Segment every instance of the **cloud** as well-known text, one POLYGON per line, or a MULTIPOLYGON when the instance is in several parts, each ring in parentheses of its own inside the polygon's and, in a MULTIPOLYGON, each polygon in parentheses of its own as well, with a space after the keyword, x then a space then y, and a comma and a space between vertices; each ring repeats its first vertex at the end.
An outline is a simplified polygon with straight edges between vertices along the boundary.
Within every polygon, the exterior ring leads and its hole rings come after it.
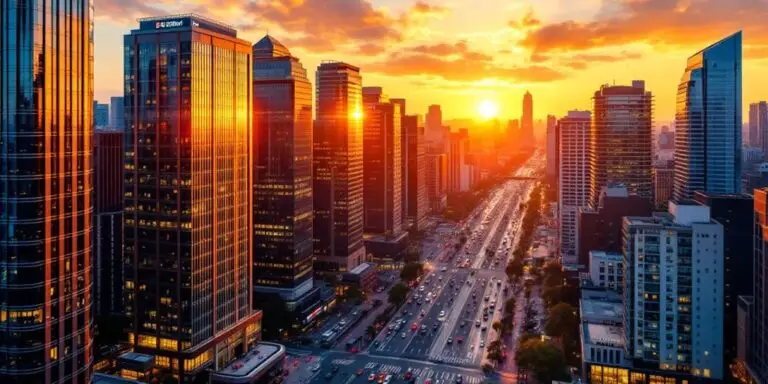
POLYGON ((642 55, 636 52, 625 52, 627 51, 616 54, 594 53, 580 53, 572 55, 562 60, 562 64, 571 68, 579 70, 587 68, 590 64, 601 63, 610 63, 628 60, 633 60, 640 59, 642 55))
POLYGON ((426 76, 437 77, 445 80, 471 82, 490 78, 507 79, 522 82, 547 82, 562 79, 565 75, 547 66, 542 65, 507 67, 496 64, 491 56, 470 49, 467 41, 460 41, 452 44, 444 43, 429 45, 421 45, 403 49, 386 59, 370 63, 364 66, 362 70, 393 76, 426 76))
POLYGON ((535 53, 574 51, 636 43, 688 47, 694 45, 703 47, 716 40, 743 28, 747 37, 768 45, 768 6, 764 0, 616 0, 605 2, 597 19, 588 22, 569 20, 542 25, 537 28, 529 30, 520 44, 535 53))
POLYGON ((535 27, 540 25, 541 21, 535 17, 534 12, 532 8, 528 8, 527 12, 524 15, 520 20, 513 20, 508 23, 509 26, 515 29, 527 29, 535 27))
POLYGON ((450 10, 446 7, 437 5, 433 5, 428 3, 424 1, 417 1, 410 9, 409 15, 424 16, 441 16, 447 14, 450 10))

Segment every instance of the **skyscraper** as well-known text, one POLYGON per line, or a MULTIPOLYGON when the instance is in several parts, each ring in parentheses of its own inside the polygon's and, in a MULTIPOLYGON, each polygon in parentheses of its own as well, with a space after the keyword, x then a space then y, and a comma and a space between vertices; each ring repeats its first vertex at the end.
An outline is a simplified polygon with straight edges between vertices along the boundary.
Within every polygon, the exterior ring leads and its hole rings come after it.
POLYGON ((402 170, 401 144, 402 134, 400 106, 390 102, 388 97, 382 93, 382 87, 363 87, 363 99, 364 117, 363 121, 364 205, 364 229, 365 233, 384 234, 399 234, 402 230, 402 201, 403 197, 401 186, 403 181, 402 170))
POLYGON ((107 127, 109 123, 109 105, 100 103, 94 100, 93 105, 93 120, 94 128, 103 129, 107 127))
POLYGON ((312 88, 304 68, 296 57, 283 45, 268 34, 253 46, 253 174, 254 194, 253 198, 254 290, 261 292, 277 293, 288 302, 294 301, 313 288, 312 234, 313 216, 312 184, 312 88))
POLYGON ((434 213, 441 213, 447 205, 447 154, 440 152, 433 148, 428 148, 425 157, 426 167, 425 165, 426 191, 426 195, 429 206, 429 210, 434 213))
POLYGON ((523 111, 521 121, 522 133, 523 137, 523 141, 529 144, 533 144, 534 140, 534 133, 533 110, 533 100, 532 95, 527 90, 523 98, 523 111))
POLYGON ((109 120, 109 124, 110 128, 121 131, 125 131, 124 97, 111 97, 110 102, 109 120))
POLYGON ((429 105, 427 115, 426 113, 425 134, 426 140, 430 146, 443 146, 447 144, 443 142, 444 136, 442 121, 442 113, 440 105, 429 105))
POLYGON ((578 230, 577 221, 579 208, 588 206, 589 200, 590 186, 589 149, 591 116, 589 111, 569 111, 567 115, 562 118, 557 122, 559 162, 558 196, 560 232, 560 247, 563 264, 576 264, 578 260, 578 230))
POLYGON ((405 168, 404 183, 407 187, 405 191, 407 195, 406 201, 406 216, 411 226, 418 230, 422 227, 428 208, 426 185, 426 152, 424 128, 419 126, 417 115, 403 117, 403 135, 405 139, 405 146, 403 147, 405 168))
POLYGON ((407 147, 407 137, 405 133, 405 128, 404 124, 406 107, 406 100, 402 98, 393 98, 389 101, 394 106, 399 106, 400 112, 400 124, 402 132, 400 145, 401 149, 401 173, 402 177, 401 188, 401 194, 402 198, 401 207, 402 212, 401 214, 403 222, 403 228, 407 229, 409 225, 408 218, 408 201, 409 197, 408 192, 407 164, 407 160, 408 153, 406 149, 407 147))
POLYGON ((768 261, 765 257, 768 253, 768 188, 754 189, 754 248, 752 270, 753 297, 751 309, 749 315, 747 364, 759 382, 765 382, 768 378, 768 261))
POLYGON ((623 228, 624 284, 623 288, 625 356, 639 366, 664 371, 674 371, 697 378, 720 380, 725 376, 723 361, 723 303, 724 287, 723 226, 711 218, 709 206, 680 205, 671 201, 668 214, 656 214, 651 217, 624 216, 623 228))
POLYGON ((136 352, 154 355, 156 365, 170 370, 186 382, 208 367, 219 368, 254 345, 259 336, 261 313, 252 309, 251 205, 252 191, 250 158, 251 152, 251 44, 238 38, 235 30, 224 24, 194 15, 139 19, 139 27, 124 37, 125 53, 125 99, 127 131, 125 165, 125 310, 129 325, 128 339, 136 352))
POLYGON ((469 191, 471 187, 472 169, 468 161, 469 143, 469 139, 467 130, 463 130, 459 132, 454 132, 450 134, 449 149, 447 155, 448 168, 447 181, 447 191, 453 193, 469 191))
POLYGON ((124 194, 123 177, 124 136, 122 131, 110 130, 100 130, 93 133, 93 156, 95 221, 94 226, 94 311, 99 325, 104 321, 109 321, 112 314, 121 314, 123 310, 123 302, 122 289, 124 280, 122 243, 123 233, 123 198, 124 194))
POLYGON ((549 183, 556 184, 558 176, 559 154, 558 142, 557 121, 556 117, 548 114, 547 119, 547 124, 546 159, 547 163, 546 172, 547 178, 549 183))
POLYGON ((653 199, 652 162, 652 150, 653 100, 651 92, 645 90, 644 81, 633 81, 631 86, 603 86, 594 94, 593 105, 590 151, 590 204, 593 209, 598 204, 600 192, 606 185, 620 183, 627 187, 629 194, 653 199))
POLYGON ((653 169, 653 181, 654 187, 655 205, 658 207, 666 207, 670 199, 672 198, 674 181, 674 167, 656 165, 653 169))
POLYGON ((92 164, 93 72, 92 9, 87 1, 72 0, 63 11, 58 3, 35 1, 15 2, 3 1, 0 28, 0 140, 2 147, 0 154, 0 256, 2 279, 0 286, 2 325, 0 329, 0 383, 90 383, 93 358, 92 267, 92 164))
POLYGON ((768 103, 761 101, 756 103, 751 103, 749 107, 749 123, 750 145, 754 147, 762 149, 763 154, 768 153, 768 103))
POLYGON ((316 116, 313 145, 314 246, 315 268, 317 272, 344 272, 352 269, 365 259, 365 248, 363 242, 363 138, 362 79, 358 68, 342 62, 322 62, 316 73, 316 116))
POLYGON ((741 32, 738 32, 689 57, 686 69, 678 86, 676 120, 675 151, 675 178, 673 198, 677 200, 690 199, 697 190, 716 194, 739 193, 741 189, 741 134, 742 126, 741 83, 741 32))

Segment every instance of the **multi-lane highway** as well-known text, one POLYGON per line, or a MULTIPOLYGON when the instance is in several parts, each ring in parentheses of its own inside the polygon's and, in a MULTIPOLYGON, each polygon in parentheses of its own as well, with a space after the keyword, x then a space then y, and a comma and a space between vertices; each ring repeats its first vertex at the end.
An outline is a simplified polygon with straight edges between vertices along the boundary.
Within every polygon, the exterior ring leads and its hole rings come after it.
MULTIPOLYGON (((407 303, 375 339, 368 351, 370 355, 392 356, 469 367, 479 367, 482 363, 486 347, 491 341, 488 336, 492 323, 500 318, 503 304, 511 293, 507 286, 504 270, 516 242, 516 236, 522 220, 521 204, 527 197, 533 185, 530 180, 509 180, 494 191, 485 201, 465 222, 460 224, 453 236, 444 239, 442 243, 429 245, 427 255, 427 267, 430 271, 408 299, 407 303)), ((517 173, 518 177, 531 175, 533 171, 530 167, 523 167, 517 173)))

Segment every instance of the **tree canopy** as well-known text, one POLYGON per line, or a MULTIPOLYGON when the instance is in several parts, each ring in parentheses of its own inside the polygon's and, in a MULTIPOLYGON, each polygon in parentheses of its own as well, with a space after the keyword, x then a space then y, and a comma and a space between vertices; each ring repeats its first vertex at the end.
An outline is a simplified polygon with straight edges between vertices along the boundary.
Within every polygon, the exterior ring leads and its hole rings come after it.
POLYGON ((405 302, 407 296, 410 289, 404 284, 401 282, 396 284, 389 290, 388 295, 388 303, 398 306, 405 302))
POLYGON ((418 262, 410 262, 405 265, 401 271, 400 276, 402 280, 407 282, 411 282, 417 279, 423 273, 424 267, 422 263, 418 262))
POLYGON ((531 338, 520 344, 515 357, 516 363, 519 367, 527 370, 532 373, 537 382, 544 383, 549 383, 555 380, 563 380, 568 378, 565 359, 561 351, 557 348, 548 342, 537 339, 531 338))

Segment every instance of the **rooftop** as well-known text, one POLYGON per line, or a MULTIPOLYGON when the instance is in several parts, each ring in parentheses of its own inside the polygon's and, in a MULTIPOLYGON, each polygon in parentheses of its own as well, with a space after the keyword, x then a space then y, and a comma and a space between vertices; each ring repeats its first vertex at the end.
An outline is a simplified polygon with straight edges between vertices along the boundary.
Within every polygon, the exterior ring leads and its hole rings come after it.
POLYGON ((259 342, 254 348, 245 355, 229 364, 227 367, 213 373, 212 380, 215 382, 240 382, 239 379, 248 378, 248 382, 260 374, 267 371, 272 365, 281 361, 285 354, 285 347, 279 344, 263 342, 259 342))
POLYGON ((268 58, 291 57, 291 54, 287 47, 286 47, 276 39, 270 35, 267 35, 253 45, 252 49, 254 58, 268 58))
POLYGON ((144 383, 133 379, 128 379, 117 376, 109 375, 101 373, 94 373, 91 384, 142 384, 144 383))
POLYGON ((620 348, 624 348, 624 338, 622 326, 589 323, 586 323, 584 327, 585 339, 589 341, 590 344, 597 345, 603 345, 620 348))
POLYGON ((370 268, 374 268, 376 264, 368 263, 362 263, 351 270, 347 273, 354 274, 361 274, 370 268))
POLYGON ((611 261, 620 261, 623 259, 623 255, 619 253, 602 251, 600 250, 593 250, 589 252, 590 259, 595 258, 611 261))

